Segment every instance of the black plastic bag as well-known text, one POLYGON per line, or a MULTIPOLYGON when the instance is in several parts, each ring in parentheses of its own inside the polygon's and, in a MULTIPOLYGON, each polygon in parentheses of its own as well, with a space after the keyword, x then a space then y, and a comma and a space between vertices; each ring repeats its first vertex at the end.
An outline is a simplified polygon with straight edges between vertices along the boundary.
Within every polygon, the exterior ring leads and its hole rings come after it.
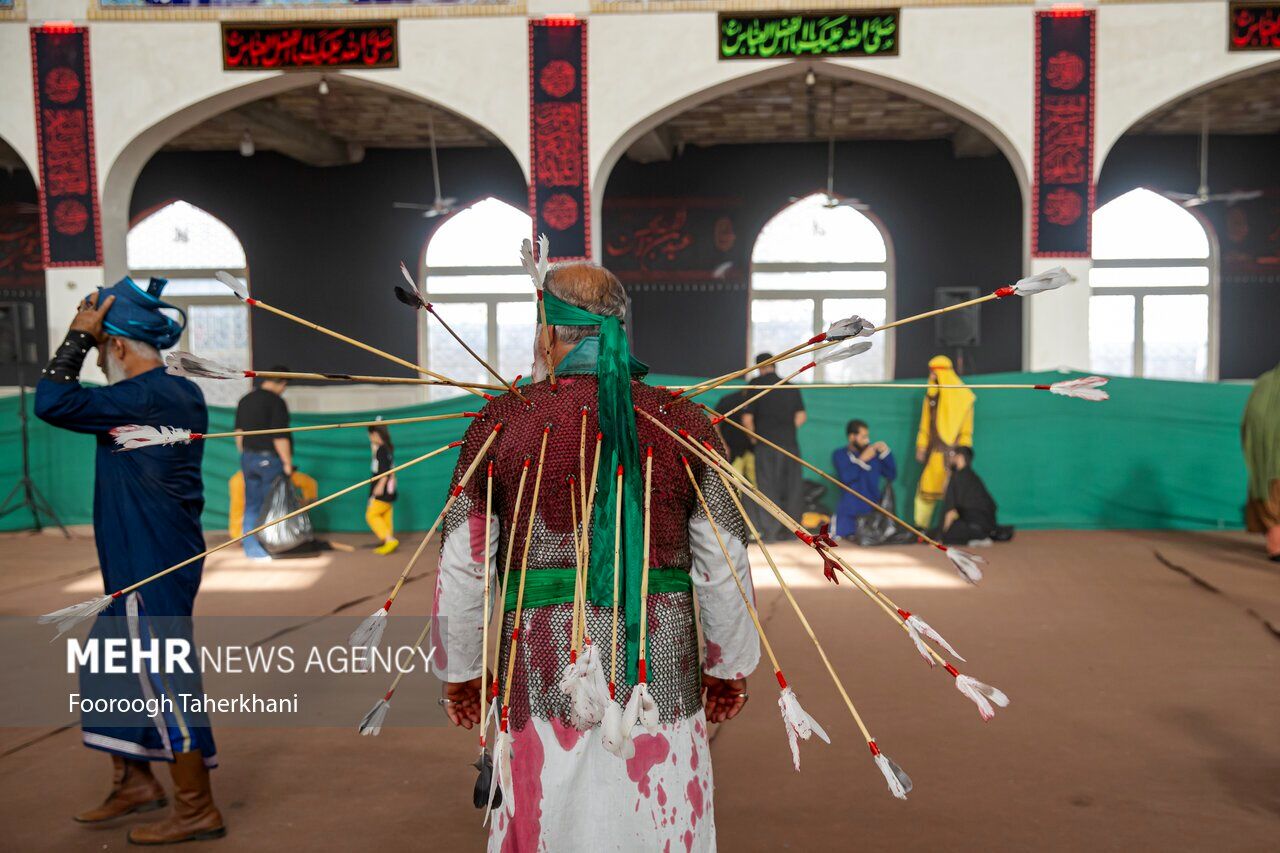
MULTIPOLYGON (((303 512, 285 521, 269 526, 257 534, 259 540, 271 556, 279 556, 314 543, 314 533, 308 513, 303 512)), ((279 476, 272 484, 259 514, 259 524, 285 516, 299 508, 300 504, 296 490, 288 476, 279 476)))
MULTIPOLYGON (((893 544, 908 544, 915 541, 915 535, 909 531, 904 529, 886 515, 874 511, 858 517, 856 540, 858 545, 866 547, 893 544)), ((895 500, 893 486, 889 482, 880 501, 880 506, 890 512, 895 512, 895 500)))

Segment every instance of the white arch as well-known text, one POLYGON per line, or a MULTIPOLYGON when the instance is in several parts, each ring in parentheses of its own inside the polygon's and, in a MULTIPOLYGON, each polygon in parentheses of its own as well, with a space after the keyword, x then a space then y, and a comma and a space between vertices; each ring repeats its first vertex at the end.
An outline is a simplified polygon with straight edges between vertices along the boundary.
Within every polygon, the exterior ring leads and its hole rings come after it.
POLYGON ((1123 194, 1097 209, 1093 221, 1093 259, 1208 259, 1211 253, 1209 232, 1199 219, 1183 207, 1149 189, 1139 188, 1123 194))
POLYGON ((1173 102, 1221 84, 1280 67, 1274 53, 1262 51, 1228 52, 1222 44, 1227 12, 1222 2, 1199 2, 1155 7, 1148 4, 1110 5, 1097 15, 1097 88, 1095 134, 1095 177, 1099 175, 1107 156, 1122 135, 1134 125, 1173 102), (1221 34, 1214 38, 1205 38, 1206 33, 1221 34))
MULTIPOLYGON (((128 228, 128 212, 134 186, 142 169, 160 148, 172 138, 208 119, 250 102, 299 88, 317 86, 322 74, 300 73, 268 76, 200 100, 165 117, 132 138, 111 164, 102 191, 104 265, 108 279, 125 272, 124 243, 128 228)), ((450 107, 424 98, 416 93, 348 74, 325 74, 329 78, 341 77, 356 85, 396 92, 445 109, 450 107)), ((508 150, 519 161, 514 151, 508 150)))
POLYGON ((673 116, 719 96, 783 77, 805 73, 808 69, 893 91, 929 104, 958 117, 985 133, 1011 161, 1026 198, 1031 157, 1031 60, 1025 46, 1029 25, 1025 9, 989 7, 903 9, 904 29, 911 34, 900 55, 869 60, 775 61, 718 61, 712 49, 717 18, 715 13, 688 13, 677 15, 593 15, 590 63, 592 82, 590 161, 594 211, 597 221, 605 185, 617 160, 639 138, 673 116), (985 62, 971 73, 955 74, 958 62, 972 69, 972 56, 963 39, 955 39, 955 32, 984 32, 985 62), (663 46, 660 62, 652 53, 654 43, 663 46))
POLYGON ((130 228, 127 237, 127 259, 130 269, 179 270, 242 269, 248 266, 242 243, 232 229, 214 215, 184 200, 178 199, 166 203, 148 213, 130 228))
POLYGON ((0 112, 0 135, 15 151, 39 185, 37 142, 32 98, 33 88, 29 30, 27 26, 11 23, 7 26, 0 25, 0 79, 4 80, 6 93, 14 93, 0 112))
MULTIPOLYGON (((847 206, 830 206, 826 191, 809 194, 787 205, 765 222, 752 247, 746 358, 768 346, 755 338, 755 303, 761 301, 778 305, 798 299, 812 302, 809 333, 816 334, 836 318, 849 315, 850 308, 878 325, 893 315, 895 302, 894 256, 891 235, 875 215, 847 206)), ((888 330, 872 357, 860 361, 823 366, 801 377, 801 381, 854 381, 878 381, 893 377, 895 345, 894 330, 888 330)), ((782 373, 800 366, 805 357, 787 361, 782 373)))
MULTIPOLYGON (((1093 256, 1090 277, 1090 317, 1089 332, 1092 368, 1103 372, 1122 369, 1123 349, 1115 349, 1124 333, 1115 331, 1128 324, 1133 375, 1161 378, 1217 378, 1218 364, 1219 283, 1217 242, 1212 229, 1195 213, 1148 189, 1137 187, 1098 208, 1093 217, 1093 256), (1203 362, 1198 375, 1195 369, 1185 373, 1160 373, 1159 347, 1183 348, 1195 339, 1192 316, 1186 313, 1202 297, 1205 313, 1203 362), (1148 343, 1157 348, 1157 361, 1147 364, 1145 354, 1148 343), (1098 361, 1098 335, 1102 335, 1103 359, 1098 361), (1122 311, 1126 303, 1131 315, 1125 320, 1122 311), (1145 322, 1148 317, 1156 318, 1152 328, 1145 322), (1176 310, 1177 319, 1167 316, 1176 310)), ((1176 356, 1173 364, 1185 366, 1186 351, 1176 356)))
MULTIPOLYGON (((128 208, 136 180, 146 162, 170 139, 209 118, 255 100, 297 88, 317 86, 320 73, 223 72, 217 50, 217 22, 174 22, 163 25, 117 23, 93 29, 93 52, 112 57, 112 61, 95 65, 96 134, 102 207, 104 264, 107 277, 123 274, 128 208), (160 62, 157 57, 189 57, 180 64, 160 62)), ((445 109, 492 132, 527 174, 528 156, 526 20, 514 16, 509 19, 473 18, 405 20, 400 22, 400 68, 375 71, 326 72, 323 76, 404 95, 445 109), (477 86, 474 77, 474 44, 488 44, 486 77, 510 82, 492 86, 477 86)))
POLYGON ((489 196, 468 205, 451 215, 432 232, 426 243, 424 258, 428 269, 434 266, 453 267, 498 266, 520 268, 515 248, 532 233, 532 220, 527 211, 516 207, 494 196, 489 196))
MULTIPOLYGON (((601 118, 598 114, 604 95, 596 95, 592 107, 591 165, 593 222, 600 222, 604 194, 610 174, 621 157, 638 139, 671 118, 721 96, 808 71, 881 88, 922 102, 960 119, 984 134, 1002 152, 1018 180, 1024 209, 1024 223, 1029 200, 1030 132, 1016 132, 1021 122, 1031 122, 1031 101, 1015 86, 1013 96, 1000 100, 1000 83, 1018 75, 1004 75, 1004 80, 991 83, 996 91, 981 93, 994 111, 996 103, 1011 114, 997 121, 965 105, 954 90, 957 76, 934 73, 930 62, 928 73, 898 63, 901 57, 877 60, 876 68, 900 74, 870 72, 867 67, 850 61, 722 62, 707 67, 696 60, 699 55, 709 55, 704 38, 698 39, 696 54, 680 58, 693 68, 674 61, 655 64, 646 61, 645 92, 633 95, 647 94, 658 106, 641 120, 633 123, 638 97, 628 98, 612 112, 625 111, 625 115, 601 118), (667 88, 651 93, 657 81, 667 88)), ((612 43, 610 54, 592 54, 593 90, 607 91, 615 63, 627 61, 612 43)), ((639 83, 631 66, 619 84, 634 89, 639 83)), ((594 17, 592 27, 609 26, 618 15, 594 17)), ((602 229, 594 228, 594 251, 599 254, 602 229)), ((931 14, 945 16, 949 10, 930 9, 931 14)), ((650 16, 659 22, 671 16, 650 16)), ((1023 56, 1010 61, 1025 63, 1023 56)), ((981 84, 981 78, 965 81, 981 84)), ((675 33, 669 38, 680 41, 675 33)))
POLYGON ((762 228, 753 246, 751 262, 778 262, 885 263, 888 259, 887 239, 878 223, 854 207, 828 207, 826 193, 813 193, 793 202, 774 215, 762 228), (799 230, 793 234, 787 234, 793 220, 811 223, 815 214, 840 233, 825 232, 818 235, 811 230, 799 230))

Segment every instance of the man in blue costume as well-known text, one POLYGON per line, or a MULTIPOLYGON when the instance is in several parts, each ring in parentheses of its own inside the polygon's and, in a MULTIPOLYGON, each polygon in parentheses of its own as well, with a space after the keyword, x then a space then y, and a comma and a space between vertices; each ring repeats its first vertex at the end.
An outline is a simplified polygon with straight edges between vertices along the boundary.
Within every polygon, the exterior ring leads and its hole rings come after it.
MULTIPOLYGON (((837 477, 847 486, 874 501, 880 501, 884 490, 882 483, 891 483, 896 477, 896 462, 887 444, 882 441, 870 442, 868 423, 854 418, 847 425, 847 445, 833 451, 832 459, 837 477)), ((852 494, 841 491, 831 534, 853 540, 857 535, 859 518, 873 511, 870 505, 852 494)))
MULTIPOLYGON (((184 327, 160 309, 178 310, 159 300, 166 281, 152 278, 145 291, 127 277, 83 300, 66 336, 37 384, 35 414, 52 425, 96 436, 94 528, 98 556, 106 591, 120 589, 205 550, 200 518, 204 503, 201 473, 202 443, 163 446, 130 453, 116 453, 109 430, 127 424, 182 427, 197 432, 207 432, 207 410, 200 389, 187 379, 166 374, 159 351, 176 345, 184 327), (88 351, 94 347, 110 385, 94 389, 80 384, 79 375, 88 351)), ((208 721, 201 715, 184 712, 181 694, 203 696, 197 660, 192 656, 193 673, 102 674, 81 667, 80 690, 83 698, 152 699, 160 709, 154 716, 82 713, 83 743, 111 754, 114 770, 113 790, 100 806, 75 816, 78 822, 97 824, 137 812, 164 807, 165 790, 151 773, 149 761, 169 761, 175 789, 173 813, 165 820, 134 827, 128 840, 141 844, 162 844, 223 836, 226 830, 211 795, 209 769, 216 765, 216 750, 208 721)), ((123 598, 97 617, 90 638, 160 641, 176 637, 191 641, 191 616, 202 573, 202 561, 168 575, 123 598)))

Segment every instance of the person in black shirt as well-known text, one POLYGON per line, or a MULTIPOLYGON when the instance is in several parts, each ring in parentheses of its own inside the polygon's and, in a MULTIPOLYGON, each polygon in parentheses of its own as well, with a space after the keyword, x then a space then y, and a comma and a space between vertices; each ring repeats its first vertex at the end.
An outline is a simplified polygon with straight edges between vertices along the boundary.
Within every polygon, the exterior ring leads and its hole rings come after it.
MULTIPOLYGON (((806 414, 800 392, 788 385, 766 394, 747 407, 742 414, 742 422, 747 428, 791 452, 799 454, 797 431, 805 422, 806 414)), ((790 516, 798 519, 803 511, 803 482, 800 466, 769 446, 758 443, 755 447, 755 469, 758 488, 790 516)), ((764 541, 779 541, 789 539, 795 534, 758 507, 753 507, 757 520, 757 527, 764 541)), ((758 373, 753 385, 774 385, 780 381, 774 366, 769 366, 758 373)), ((770 353, 762 353, 755 358, 758 365, 772 357, 770 353)))
MULTIPOLYGON (((372 483, 365 519, 368 525, 378 538, 381 544, 374 551, 381 555, 391 554, 398 548, 399 542, 394 537, 393 504, 397 496, 396 478, 394 474, 372 483)), ((373 455, 372 471, 375 476, 393 469, 393 445, 388 428, 384 425, 376 425, 368 428, 371 450, 373 455)))
POLYGON ((984 483, 972 467, 973 448, 960 445, 953 452, 950 464, 950 475, 944 498, 944 513, 940 535, 934 534, 945 544, 990 544, 991 540, 1006 541, 1012 538, 1013 527, 998 525, 996 517, 997 507, 984 483))
MULTIPOLYGON (((290 477, 293 471, 291 437, 287 434, 237 437, 237 447, 241 454, 241 468, 244 476, 245 498, 243 529, 248 531, 261 523, 261 509, 276 478, 281 476, 290 477)), ((288 382, 282 379, 265 379, 257 381, 259 386, 239 400, 235 420, 235 430, 255 430, 287 428, 290 424, 289 410, 282 396, 288 382)), ((255 536, 248 536, 242 542, 246 556, 256 559, 268 559, 270 555, 255 536)), ((287 368, 280 366, 271 370, 286 373, 287 368)))
MULTIPOLYGON (((752 484, 756 484, 756 479, 752 441, 745 433, 733 427, 717 425, 716 428, 726 447, 728 458, 738 472, 747 478, 752 484)), ((729 392, 720 399, 717 404, 719 410, 723 412, 730 411, 757 392, 752 389, 742 389, 729 392)))

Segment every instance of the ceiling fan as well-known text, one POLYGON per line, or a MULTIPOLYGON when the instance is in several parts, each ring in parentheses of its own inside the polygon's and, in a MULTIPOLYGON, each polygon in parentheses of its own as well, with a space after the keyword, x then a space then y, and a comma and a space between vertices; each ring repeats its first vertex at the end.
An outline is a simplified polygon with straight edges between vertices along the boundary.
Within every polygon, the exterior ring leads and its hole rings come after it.
POLYGON ((1198 190, 1193 194, 1174 192, 1163 192, 1166 197, 1186 208, 1195 207, 1210 203, 1224 202, 1229 204, 1254 199, 1263 195, 1263 190, 1240 190, 1218 193, 1210 193, 1208 185, 1208 146, 1209 124, 1208 110, 1206 109, 1203 117, 1199 143, 1200 173, 1198 190))
MULTIPOLYGON (((834 134, 829 137, 828 146, 827 179, 826 183, 825 198, 822 204, 823 208, 832 209, 842 207, 846 207, 856 210, 863 211, 868 210, 869 206, 858 199, 850 197, 839 197, 834 192, 834 155, 835 141, 834 134)), ((800 201, 800 197, 791 197, 789 202, 794 203, 800 201)))
POLYGON ((442 196, 440 175, 434 126, 434 117, 429 117, 429 140, 435 196, 432 204, 428 205, 406 202, 392 202, 393 208, 421 211, 422 218, 433 218, 452 213, 457 203, 457 198, 442 196))

